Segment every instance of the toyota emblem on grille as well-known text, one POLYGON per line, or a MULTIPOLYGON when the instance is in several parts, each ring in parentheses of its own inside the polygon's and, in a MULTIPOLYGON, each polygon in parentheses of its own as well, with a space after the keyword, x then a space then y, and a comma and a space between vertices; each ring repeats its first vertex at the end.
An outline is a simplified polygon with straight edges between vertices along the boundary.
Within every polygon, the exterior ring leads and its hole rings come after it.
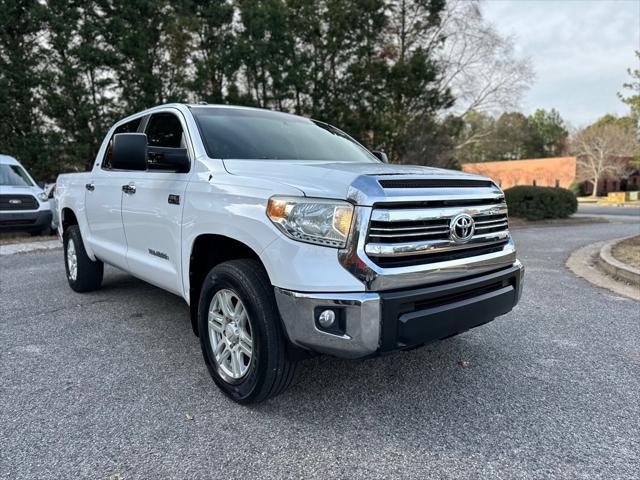
POLYGON ((475 230, 475 223, 472 217, 467 214, 459 214, 452 219, 450 223, 450 238, 457 243, 466 243, 473 237, 475 230))

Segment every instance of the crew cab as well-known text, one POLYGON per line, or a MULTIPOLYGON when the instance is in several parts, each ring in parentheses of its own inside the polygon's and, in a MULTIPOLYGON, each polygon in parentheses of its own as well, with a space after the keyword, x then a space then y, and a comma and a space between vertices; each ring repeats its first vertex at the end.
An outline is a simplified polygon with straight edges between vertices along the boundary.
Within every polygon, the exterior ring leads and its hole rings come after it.
POLYGON ((417 347, 474 328, 510 311, 520 299, 524 272, 508 229, 507 208, 502 190, 489 178, 436 168, 388 164, 383 152, 370 152, 345 133, 325 123, 285 113, 245 107, 171 104, 146 110, 117 122, 104 138, 91 172, 59 175, 55 197, 60 219, 68 284, 79 293, 100 288, 105 262, 183 298, 190 307, 192 329, 199 337, 206 365, 215 382, 228 396, 240 403, 259 402, 281 392, 292 382, 300 359, 319 353, 348 358, 364 358, 417 347))

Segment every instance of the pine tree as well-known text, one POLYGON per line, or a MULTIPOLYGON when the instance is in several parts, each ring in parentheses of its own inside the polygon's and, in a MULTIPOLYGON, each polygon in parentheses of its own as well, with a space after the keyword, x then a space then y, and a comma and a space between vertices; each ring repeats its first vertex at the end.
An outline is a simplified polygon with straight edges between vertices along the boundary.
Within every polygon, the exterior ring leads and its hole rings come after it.
POLYGON ((35 178, 40 181, 48 180, 52 174, 48 168, 47 132, 41 120, 43 104, 40 88, 42 83, 41 72, 43 53, 41 44, 45 33, 43 28, 46 9, 38 0, 13 1, 9 0, 0 0, 0 78, 0 110, 2 117, 0 124, 0 153, 15 156, 28 167, 35 178))

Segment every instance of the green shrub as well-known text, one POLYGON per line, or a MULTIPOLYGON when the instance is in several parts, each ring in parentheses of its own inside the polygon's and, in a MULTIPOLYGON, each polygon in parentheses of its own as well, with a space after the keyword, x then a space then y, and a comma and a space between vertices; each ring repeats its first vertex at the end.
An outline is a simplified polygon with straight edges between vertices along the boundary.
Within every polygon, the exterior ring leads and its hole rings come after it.
POLYGON ((537 220, 559 218, 566 218, 573 214, 577 211, 577 200, 573 192, 567 189, 550 187, 522 186, 516 186, 504 191, 509 211, 509 215, 515 217, 523 218, 529 220, 537 220))

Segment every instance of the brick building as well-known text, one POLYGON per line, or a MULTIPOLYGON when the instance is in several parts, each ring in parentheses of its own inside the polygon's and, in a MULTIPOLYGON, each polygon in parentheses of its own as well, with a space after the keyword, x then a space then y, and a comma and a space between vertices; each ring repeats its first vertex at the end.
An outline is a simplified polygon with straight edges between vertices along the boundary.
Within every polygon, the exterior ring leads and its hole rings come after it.
MULTIPOLYGON (((478 174, 492 178, 496 182, 504 189, 519 185, 530 185, 569 188, 576 183, 577 173, 576 157, 554 157, 556 158, 533 159, 463 164, 462 171, 478 174)), ((598 195, 604 195, 613 191, 631 191, 640 189, 640 171, 636 169, 627 176, 601 179, 598 183, 598 195)), ((587 181, 580 185, 581 194, 587 195, 592 193, 592 183, 587 181)))
POLYGON ((491 178, 504 189, 519 185, 556 186, 568 189, 576 180, 576 157, 556 157, 554 158, 518 160, 464 164, 461 169, 466 172, 480 174, 491 178))
MULTIPOLYGON (((605 195, 609 192, 628 191, 636 191, 640 190, 640 169, 634 169, 627 177, 605 178, 598 181, 598 195, 605 195)), ((581 187, 581 193, 589 195, 593 192, 592 182, 586 181, 581 187)))

